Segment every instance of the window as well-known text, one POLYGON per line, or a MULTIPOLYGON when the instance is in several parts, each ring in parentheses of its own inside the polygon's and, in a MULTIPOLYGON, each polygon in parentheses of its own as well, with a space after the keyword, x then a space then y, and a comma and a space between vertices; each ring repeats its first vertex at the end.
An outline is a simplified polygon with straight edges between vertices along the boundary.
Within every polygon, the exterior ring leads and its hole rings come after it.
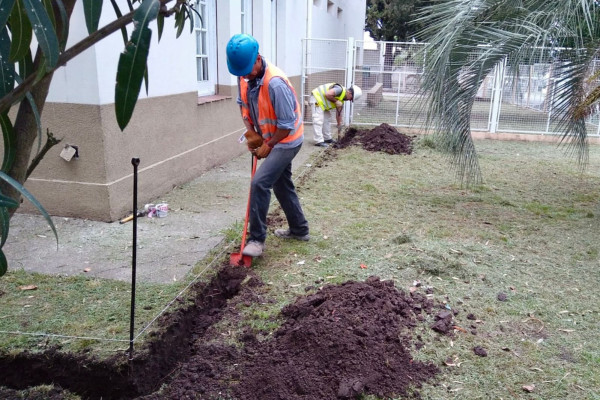
POLYGON ((243 33, 252 34, 252 0, 241 0, 241 32, 243 33))
POLYGON ((215 88, 217 75, 216 66, 216 7, 215 0, 196 0, 195 7, 199 15, 195 14, 194 25, 194 29, 196 37, 196 59, 198 90, 198 95, 202 96, 215 94, 215 88))

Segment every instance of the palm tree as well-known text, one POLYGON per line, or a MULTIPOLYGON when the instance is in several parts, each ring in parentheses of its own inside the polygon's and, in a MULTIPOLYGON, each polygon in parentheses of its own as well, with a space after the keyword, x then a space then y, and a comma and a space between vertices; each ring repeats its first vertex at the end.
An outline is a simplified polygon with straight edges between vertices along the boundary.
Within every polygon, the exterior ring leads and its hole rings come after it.
POLYGON ((447 152, 462 182, 468 185, 481 182, 481 174, 470 130, 470 115, 478 89, 487 75, 498 65, 505 62, 517 78, 519 65, 533 65, 543 52, 552 63, 553 72, 552 101, 562 135, 561 142, 569 144, 569 149, 576 154, 581 165, 585 166, 588 159, 587 136, 585 120, 600 97, 600 87, 595 81, 598 76, 592 68, 600 47, 600 2, 595 0, 441 0, 422 10, 418 21, 426 26, 420 33, 420 39, 428 43, 425 71, 422 88, 427 97, 427 123, 436 133, 443 150, 447 152))

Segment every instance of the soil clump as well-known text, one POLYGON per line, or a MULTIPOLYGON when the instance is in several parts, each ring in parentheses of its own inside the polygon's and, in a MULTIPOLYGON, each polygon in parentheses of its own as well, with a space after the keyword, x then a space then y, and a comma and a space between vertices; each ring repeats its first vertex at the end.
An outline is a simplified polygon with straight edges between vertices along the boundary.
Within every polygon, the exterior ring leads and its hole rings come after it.
POLYGON ((384 397, 397 396, 419 398, 417 390, 425 381, 433 378, 438 372, 438 366, 414 360, 410 352, 421 347, 421 337, 413 337, 413 331, 419 322, 440 308, 422 294, 416 293, 408 294, 395 288, 393 282, 373 277, 364 282, 349 281, 340 285, 327 285, 316 293, 299 298, 281 310, 281 316, 286 320, 273 335, 261 341, 258 337, 261 333, 247 330, 237 339, 244 344, 240 349, 214 344, 197 343, 193 356, 181 369, 165 391, 147 396, 145 400, 196 398, 216 398, 220 395, 242 400, 248 399, 351 399, 366 393, 384 397))
MULTIPOLYGON (((126 353, 111 360, 97 361, 83 354, 71 355, 53 351, 0 358, 1 382, 0 395, 4 398, 19 398, 15 389, 22 390, 44 384, 55 385, 48 398, 60 398, 63 389, 65 395, 74 393, 85 399, 211 399, 224 398, 269 400, 274 399, 351 399, 367 393, 383 397, 397 396, 419 398, 418 387, 434 378, 438 371, 437 365, 416 361, 410 353, 422 347, 421 338, 413 329, 443 308, 419 292, 409 293, 395 289, 393 282, 371 277, 364 282, 351 281, 338 285, 327 285, 283 308, 278 319, 284 323, 271 335, 249 329, 234 334, 224 343, 222 333, 215 324, 223 318, 234 322, 241 319, 240 310, 258 301, 269 302, 266 288, 250 269, 224 265, 212 281, 195 288, 197 295, 192 305, 164 316, 159 325, 165 328, 152 339, 147 349, 140 351, 128 366, 126 353)), ((39 398, 32 391, 29 398, 39 398)))
MULTIPOLYGON (((284 321, 273 334, 247 328, 240 332, 235 331, 225 340, 217 323, 225 318, 233 327, 242 318, 240 310, 257 302, 269 302, 268 291, 252 270, 224 264, 210 283, 199 283, 192 288, 189 304, 162 317, 159 322, 160 329, 151 339, 147 348, 139 351, 130 363, 127 354, 120 354, 109 360, 98 361, 88 354, 66 354, 55 348, 44 352, 0 357, 0 398, 20 398, 16 390, 27 390, 29 398, 63 398, 74 393, 84 399, 217 399, 221 398, 274 400, 279 398, 292 400, 351 399, 368 393, 381 397, 419 398, 418 389, 426 382, 431 382, 439 371, 436 365, 415 360, 411 354, 424 346, 416 328, 428 321, 436 321, 430 328, 442 335, 452 335, 455 312, 449 312, 418 291, 407 293, 396 288, 392 282, 372 277, 363 282, 349 281, 339 285, 312 286, 305 289, 314 293, 301 297, 282 309, 276 321, 284 321), (33 387, 46 384, 54 387, 45 397, 33 387)), ((381 151, 390 154, 412 154, 412 139, 385 123, 371 130, 350 129, 333 147, 339 149, 358 143, 368 151, 381 151)))
POLYGON ((369 130, 359 130, 353 127, 348 128, 344 135, 333 147, 338 149, 345 148, 351 145, 360 144, 365 150, 372 151, 378 151, 385 152, 389 154, 412 154, 412 137, 406 135, 399 132, 393 127, 385 123, 374 128, 369 130))

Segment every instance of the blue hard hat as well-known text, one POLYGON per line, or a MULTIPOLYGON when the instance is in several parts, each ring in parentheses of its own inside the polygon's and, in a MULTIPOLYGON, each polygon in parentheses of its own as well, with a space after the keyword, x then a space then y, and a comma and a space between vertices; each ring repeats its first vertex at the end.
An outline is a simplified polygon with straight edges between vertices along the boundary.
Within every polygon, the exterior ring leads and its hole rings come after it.
POLYGON ((229 41, 226 48, 227 62, 228 68, 230 73, 237 76, 243 76, 247 75, 251 72, 258 55, 259 45, 255 38, 247 34, 235 34, 229 41))

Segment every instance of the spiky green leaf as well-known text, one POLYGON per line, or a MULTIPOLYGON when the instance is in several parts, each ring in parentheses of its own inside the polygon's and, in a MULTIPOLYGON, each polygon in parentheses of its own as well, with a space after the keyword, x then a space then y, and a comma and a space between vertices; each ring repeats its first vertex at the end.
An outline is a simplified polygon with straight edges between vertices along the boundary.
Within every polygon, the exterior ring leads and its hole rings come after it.
POLYGON ((24 57, 20 60, 18 64, 19 71, 18 75, 24 78, 28 77, 32 72, 34 72, 32 55, 30 49, 28 49, 24 57))
POLYGON ((15 200, 7 196, 0 194, 0 208, 17 208, 19 205, 18 201, 15 200))
POLYGON ((7 208, 5 207, 0 207, 0 248, 2 248, 5 243, 8 236, 10 223, 10 214, 7 208))
POLYGON ((162 35, 164 27, 164 18, 165 18, 163 14, 159 14, 157 17, 157 22, 158 38, 158 42, 160 42, 162 35))
POLYGON ((68 38, 69 28, 70 24, 66 9, 62 0, 54 0, 57 6, 61 20, 60 26, 61 28, 59 38, 59 47, 60 51, 64 51, 68 38))
POLYGON ((5 274, 6 274, 8 267, 7 259, 2 250, 0 250, 0 276, 2 276, 5 274))
POLYGON ((4 180, 14 188, 24 197, 34 205, 42 215, 48 224, 51 228, 55 236, 58 245, 58 235, 55 227, 48 213, 35 197, 31 193, 25 189, 23 185, 5 173, 0 170, 0 179, 4 180))
POLYGON ((8 20, 11 14, 13 6, 14 6, 15 0, 0 0, 0 29, 3 29, 5 27, 8 20))
POLYGON ((56 20, 54 14, 53 6, 52 4, 52 0, 41 0, 44 8, 46 11, 50 20, 51 21, 53 26, 56 27, 56 20))
POLYGON ((149 82, 148 71, 147 64, 144 73, 144 85, 145 87, 146 95, 148 95, 149 86, 149 82))
MULTIPOLYGON (((116 14, 117 18, 121 18, 123 15, 115 0, 111 0, 111 3, 116 14)), ((120 29, 123 37, 123 41, 125 45, 127 44, 128 40, 128 36, 127 31, 125 27, 124 27, 120 29)))
POLYGON ((176 34, 176 38, 179 38, 182 32, 185 25, 185 7, 182 7, 180 11, 175 14, 175 26, 177 29, 176 34))
POLYGON ((149 23, 157 17, 160 4, 159 0, 144 0, 134 14, 134 30, 124 52, 120 56, 117 74, 115 94, 115 108, 117 121, 121 130, 125 129, 133 113, 139 94, 146 67, 152 32, 148 27, 149 23))
POLYGON ((480 1, 448 0, 426 7, 418 20, 426 27, 419 35, 428 44, 423 86, 429 103, 427 122, 443 139, 442 144, 449 153, 463 178, 479 180, 480 172, 470 128, 470 114, 478 89, 488 73, 497 65, 510 71, 515 85, 519 75, 519 67, 540 63, 542 53, 551 50, 551 56, 545 55, 547 63, 551 63, 555 71, 552 81, 553 118, 559 121, 564 134, 577 150, 579 159, 583 164, 587 161, 586 130, 585 121, 573 114, 579 104, 586 97, 585 77, 592 69, 594 58, 597 53, 600 28, 600 4, 594 0, 551 1, 527 0, 480 1))
POLYGON ((30 48, 30 46, 33 35, 32 27, 23 6, 22 0, 17 0, 10 17, 10 26, 12 38, 10 53, 10 62, 16 62, 24 58, 30 48))
MULTIPOLYGON (((43 136, 42 134, 42 130, 41 117, 37 106, 31 93, 32 92, 27 92, 25 95, 28 101, 36 123, 37 131, 38 145, 37 152, 39 153, 42 143, 43 136)), ((22 78, 18 75, 15 76, 15 80, 19 85, 23 82, 22 78)), ((3 169, 1 170, 8 171, 3 169)))
POLYGON ((26 92, 26 97, 29 103, 36 122, 37 131, 38 145, 36 153, 39 153, 41 148, 43 138, 42 131, 42 127, 40 114, 36 104, 32 95, 30 92, 26 92))
POLYGON ((0 97, 2 97, 14 88, 14 82, 15 72, 14 63, 10 62, 9 57, 11 45, 7 27, 5 27, 0 33, 0 97))
POLYGON ((103 0, 83 0, 83 4, 86 24, 89 34, 95 32, 98 28, 101 12, 102 10, 103 0))
POLYGON ((34 33, 41 49, 45 57, 46 63, 46 68, 50 69, 55 67, 59 56, 59 45, 57 36, 54 27, 54 25, 43 4, 38 0, 23 0, 23 1, 27 15, 32 25, 34 33))
POLYGON ((4 149, 3 160, 1 170, 5 172, 8 172, 14 163, 16 155, 16 136, 11 122, 7 114, 2 114, 0 117, 0 123, 2 131, 4 143, 4 149))

